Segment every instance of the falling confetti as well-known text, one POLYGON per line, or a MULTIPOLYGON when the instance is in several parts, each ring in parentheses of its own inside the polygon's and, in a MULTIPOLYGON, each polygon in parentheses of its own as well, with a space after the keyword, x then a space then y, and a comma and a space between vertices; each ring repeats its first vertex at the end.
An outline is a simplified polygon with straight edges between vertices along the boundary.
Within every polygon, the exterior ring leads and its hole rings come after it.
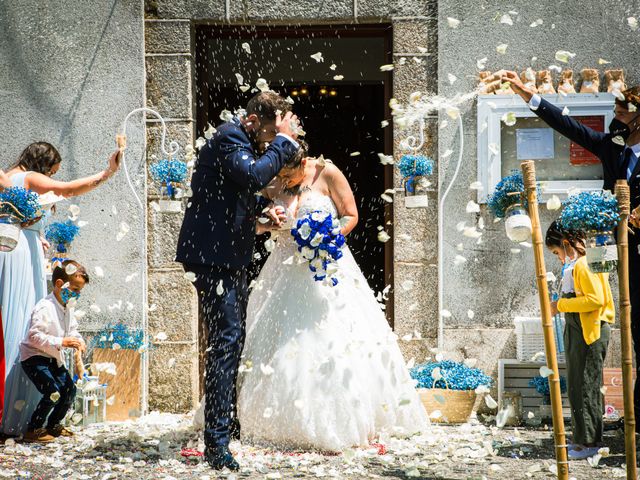
POLYGON ((249 43, 245 42, 243 43, 242 43, 241 47, 247 54, 251 54, 251 49, 249 43))
POLYGON ((508 46, 507 44, 501 44, 496 47, 496 52, 500 54, 505 54, 508 46))
POLYGON ((449 27, 454 29, 458 28, 461 22, 459 20, 452 17, 447 17, 447 22, 449 27))
POLYGON ((184 277, 187 280, 191 282, 194 282, 196 279, 196 274, 193 272, 185 272, 184 277))

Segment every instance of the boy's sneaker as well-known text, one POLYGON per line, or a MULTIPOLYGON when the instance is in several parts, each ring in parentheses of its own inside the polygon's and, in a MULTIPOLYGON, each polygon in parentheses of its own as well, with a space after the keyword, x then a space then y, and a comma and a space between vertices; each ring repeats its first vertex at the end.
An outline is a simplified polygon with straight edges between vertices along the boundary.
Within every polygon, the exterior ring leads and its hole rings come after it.
POLYGON ((592 457, 598 453, 600 447, 592 447, 576 446, 576 448, 568 450, 568 456, 570 460, 582 460, 587 458, 592 457))
POLYGON ((59 424, 55 426, 47 428, 46 431, 48 434, 56 438, 61 436, 66 437, 73 437, 74 433, 67 429, 63 426, 59 424))
POLYGON ((30 430, 25 433, 23 437, 23 440, 28 442, 47 443, 54 441, 55 437, 49 434, 46 429, 42 428, 38 428, 40 429, 30 430))

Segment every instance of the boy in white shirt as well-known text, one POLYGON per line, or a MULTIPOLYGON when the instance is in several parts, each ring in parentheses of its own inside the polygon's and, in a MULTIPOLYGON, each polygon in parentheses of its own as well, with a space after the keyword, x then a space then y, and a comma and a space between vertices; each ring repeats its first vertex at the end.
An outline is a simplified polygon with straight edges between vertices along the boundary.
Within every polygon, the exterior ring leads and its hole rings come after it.
POLYGON ((73 433, 63 427, 61 423, 72 404, 76 394, 76 387, 64 363, 62 348, 73 348, 83 352, 87 349, 79 332, 73 309, 82 289, 89 281, 89 277, 84 267, 72 260, 66 260, 52 272, 53 292, 36 304, 32 312, 29 329, 25 338, 20 345, 20 357, 22 368, 43 396, 33 413, 24 436, 25 441, 50 442, 60 436, 73 436, 73 433))

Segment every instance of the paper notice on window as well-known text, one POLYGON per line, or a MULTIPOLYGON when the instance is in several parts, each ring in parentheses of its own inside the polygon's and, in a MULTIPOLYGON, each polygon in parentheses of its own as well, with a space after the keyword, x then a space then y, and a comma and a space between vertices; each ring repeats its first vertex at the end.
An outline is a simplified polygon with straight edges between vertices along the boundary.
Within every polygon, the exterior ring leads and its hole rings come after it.
POLYGON ((523 129, 516 129, 516 138, 517 160, 533 160, 552 159, 555 155, 553 130, 550 128, 527 128, 523 129))

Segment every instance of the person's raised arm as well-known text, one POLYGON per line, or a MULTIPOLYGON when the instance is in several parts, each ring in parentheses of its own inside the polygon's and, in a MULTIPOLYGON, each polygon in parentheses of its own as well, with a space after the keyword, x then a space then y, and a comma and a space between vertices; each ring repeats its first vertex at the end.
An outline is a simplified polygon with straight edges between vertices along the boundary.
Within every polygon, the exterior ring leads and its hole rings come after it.
POLYGON ((282 168, 287 160, 298 150, 288 137, 296 140, 297 136, 293 131, 291 124, 298 117, 289 112, 283 117, 276 115, 276 130, 286 136, 276 136, 262 156, 256 158, 251 145, 240 132, 230 131, 220 140, 220 148, 223 154, 222 167, 222 172, 241 187, 256 192, 266 187, 282 168))
POLYGON ((336 206, 339 216, 347 220, 346 224, 341 228, 341 233, 346 236, 354 229, 358 222, 358 212, 354 196, 350 186, 344 174, 333 164, 326 164, 324 174, 328 186, 331 198, 336 206))
POLYGON ((588 150, 592 153, 599 155, 606 133, 596 131, 584 125, 568 115, 563 114, 563 110, 547 101, 524 85, 516 72, 510 71, 502 70, 492 75, 499 76, 505 82, 509 82, 513 91, 521 97, 540 118, 552 128, 564 136, 588 150))
POLYGON ((57 195, 68 197, 81 195, 94 189, 113 175, 119 167, 120 157, 120 150, 118 150, 109 157, 109 164, 107 168, 101 172, 94 175, 66 182, 62 181, 58 181, 40 173, 34 172, 27 176, 25 180, 25 187, 39 194, 43 194, 51 191, 57 195))

